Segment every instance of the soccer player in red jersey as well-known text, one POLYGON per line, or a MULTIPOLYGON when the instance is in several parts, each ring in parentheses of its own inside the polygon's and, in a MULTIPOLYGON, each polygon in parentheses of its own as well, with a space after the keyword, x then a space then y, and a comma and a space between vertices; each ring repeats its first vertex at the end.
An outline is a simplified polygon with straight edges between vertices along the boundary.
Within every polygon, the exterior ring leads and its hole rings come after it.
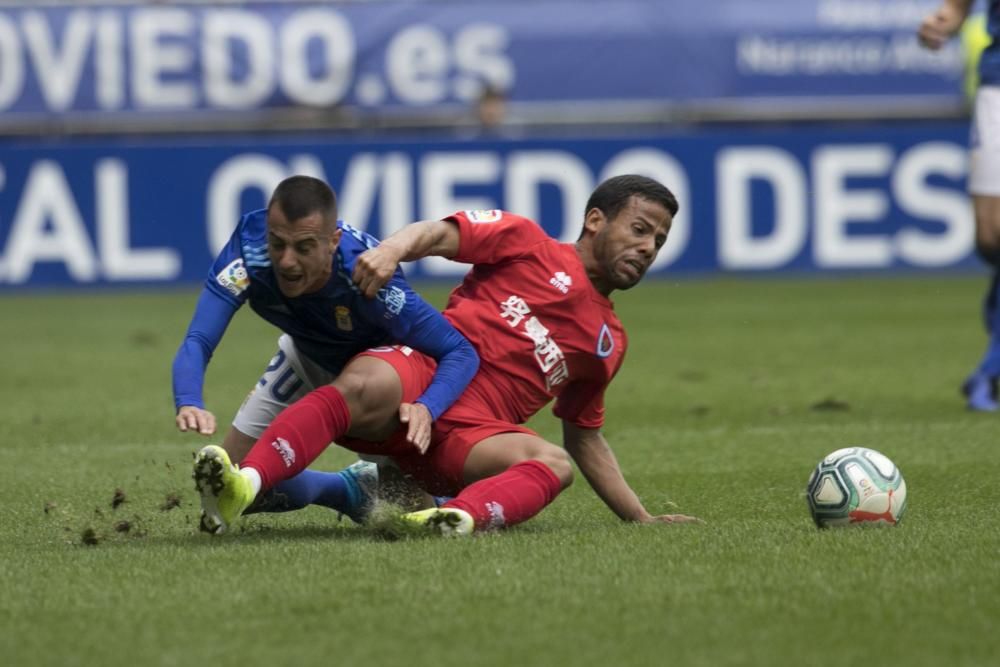
MULTIPOLYGON (((443 315, 470 340, 480 355, 479 371, 460 398, 434 423, 430 446, 417 449, 401 429, 379 443, 345 436, 356 411, 331 387, 320 388, 282 412, 262 435, 238 470, 232 465, 218 471, 218 491, 204 500, 228 523, 237 517, 259 491, 293 475, 313 461, 332 440, 359 453, 389 456, 403 471, 430 493, 455 496, 441 507, 408 514, 406 518, 448 533, 462 534, 519 523, 537 514, 572 482, 574 461, 598 495, 624 521, 671 523, 697 521, 686 515, 651 515, 627 483, 600 429, 604 421, 604 392, 623 362, 628 339, 608 297, 616 289, 629 289, 640 281, 665 242, 678 205, 670 190, 652 179, 631 175, 611 178, 598 186, 587 203, 583 230, 576 244, 560 244, 529 219, 497 210, 459 212, 444 220, 413 223, 358 258, 353 276, 363 294, 373 296, 401 262, 435 255, 474 265, 460 286, 453 291, 443 315), (554 414, 562 420, 564 448, 548 442, 522 424, 554 398, 554 414)), ((434 360, 408 347, 367 350, 348 365, 363 369, 372 387, 394 386, 402 402, 420 393, 434 372, 434 360)))

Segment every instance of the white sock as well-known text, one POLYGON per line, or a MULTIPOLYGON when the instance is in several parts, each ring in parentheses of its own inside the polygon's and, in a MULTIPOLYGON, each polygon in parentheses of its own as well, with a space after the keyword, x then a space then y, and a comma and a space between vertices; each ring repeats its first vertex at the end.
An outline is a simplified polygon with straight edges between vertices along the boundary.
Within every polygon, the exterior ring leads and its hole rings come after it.
POLYGON ((249 480, 252 488, 254 497, 259 494, 262 484, 262 480, 258 471, 251 467, 244 467, 239 470, 239 473, 249 480))

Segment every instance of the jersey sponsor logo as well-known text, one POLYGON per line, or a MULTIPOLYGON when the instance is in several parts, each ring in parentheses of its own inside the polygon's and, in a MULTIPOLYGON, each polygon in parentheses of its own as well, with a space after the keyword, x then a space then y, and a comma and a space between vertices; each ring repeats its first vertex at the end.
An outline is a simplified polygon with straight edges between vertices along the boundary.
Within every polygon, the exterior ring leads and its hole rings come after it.
POLYGON ((500 221, 502 217, 502 211, 495 209, 491 210, 468 210, 464 212, 465 215, 468 220, 473 223, 491 223, 500 221))
POLYGON ((607 324, 603 324, 598 337, 596 353, 599 358, 606 358, 610 356, 614 349, 614 340, 607 324))
POLYGON ((296 457, 294 451, 286 439, 278 437, 270 444, 279 454, 283 460, 287 468, 290 468, 294 463, 296 457))
POLYGON ((343 331, 353 331, 353 324, 349 308, 343 305, 339 305, 334 308, 334 315, 337 328, 343 331))
POLYGON ((522 333, 532 340, 535 345, 534 356, 545 378, 547 391, 569 378, 568 366, 563 353, 551 335, 549 329, 535 316, 531 314, 530 308, 524 299, 513 294, 500 304, 501 308, 500 314, 512 328, 518 328, 523 322, 522 333))
POLYGON ((572 283, 572 278, 564 272, 560 271, 555 273, 549 282, 559 290, 562 294, 567 294, 572 283))
POLYGON ((219 272, 216 277, 216 282, 232 294, 238 297, 249 287, 250 281, 249 275, 244 265, 242 258, 238 258, 230 263, 219 272))
POLYGON ((392 287, 380 289, 377 294, 377 298, 385 304, 387 310, 386 317, 388 319, 401 313, 406 303, 406 294, 402 289, 396 286, 390 286, 392 287))

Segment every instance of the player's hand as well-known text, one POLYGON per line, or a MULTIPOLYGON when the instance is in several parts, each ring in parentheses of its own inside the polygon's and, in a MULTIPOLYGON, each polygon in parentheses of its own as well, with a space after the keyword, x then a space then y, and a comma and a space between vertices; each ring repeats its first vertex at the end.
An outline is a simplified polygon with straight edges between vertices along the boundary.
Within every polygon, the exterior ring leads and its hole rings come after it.
POLYGON ((176 425, 179 431, 183 432, 194 431, 202 435, 211 435, 215 433, 216 427, 216 418, 211 412, 194 406, 182 406, 178 411, 175 420, 176 425))
POLYGON ((938 50, 953 36, 959 31, 965 18, 963 14, 949 3, 945 3, 938 9, 924 18, 917 32, 919 42, 925 47, 932 50, 938 50))
POLYGON ((412 444, 423 454, 427 451, 431 440, 432 418, 428 408, 420 403, 401 403, 399 411, 400 421, 408 426, 407 433, 407 441, 412 444))
POLYGON ((367 298, 374 298, 378 292, 392 277, 399 264, 401 257, 400 252, 389 244, 384 243, 362 253, 356 261, 352 276, 352 280, 359 288, 362 294, 367 298))
POLYGON ((670 524, 693 523, 703 524, 704 521, 696 517, 680 514, 666 514, 668 515, 649 516, 648 519, 643 520, 642 523, 661 523, 670 524))

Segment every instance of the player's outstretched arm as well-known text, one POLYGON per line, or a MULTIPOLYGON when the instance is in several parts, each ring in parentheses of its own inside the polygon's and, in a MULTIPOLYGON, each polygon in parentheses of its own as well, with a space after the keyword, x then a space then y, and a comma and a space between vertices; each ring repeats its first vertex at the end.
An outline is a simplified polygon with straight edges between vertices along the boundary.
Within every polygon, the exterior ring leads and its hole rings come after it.
POLYGON ((920 24, 918 31, 918 39, 923 46, 932 50, 940 49, 946 42, 958 32, 969 13, 974 0, 943 0, 940 6, 933 12, 927 15, 920 24))
POLYGON ((238 307, 206 287, 202 291, 186 335, 175 356, 172 368, 173 390, 176 410, 175 425, 182 432, 196 432, 203 435, 213 435, 216 428, 216 417, 204 407, 202 395, 205 371, 209 361, 238 307))
POLYGON ((680 514, 666 515, 653 515, 648 512, 638 497, 625 480, 613 452, 599 429, 585 429, 564 420, 563 425, 564 446, 573 459, 588 482, 598 495, 613 512, 623 520, 644 523, 676 523, 701 522, 696 518, 680 514))
POLYGON ((408 225, 386 239, 379 245, 361 254, 356 261, 352 277, 353 281, 367 298, 374 298, 377 293, 392 277, 400 262, 417 260, 428 256, 455 257, 459 248, 459 233, 457 225, 443 221, 423 221, 408 225))

